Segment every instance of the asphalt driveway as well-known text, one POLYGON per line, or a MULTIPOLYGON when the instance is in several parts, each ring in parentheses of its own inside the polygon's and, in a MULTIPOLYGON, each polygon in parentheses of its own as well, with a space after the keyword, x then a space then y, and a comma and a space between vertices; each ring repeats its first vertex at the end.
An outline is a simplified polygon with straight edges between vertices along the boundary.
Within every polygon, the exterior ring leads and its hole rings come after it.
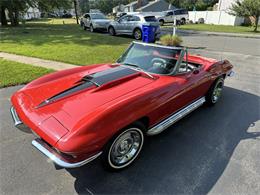
MULTIPOLYGON (((103 170, 98 159, 83 167, 75 169, 60 169, 56 167, 35 149, 30 145, 34 135, 24 133, 15 128, 9 112, 10 105, 9 100, 12 93, 22 86, 0 89, 0 133, 1 137, 0 146, 0 194, 95 194, 99 193, 120 194, 203 194, 260 194, 260 188, 260 98, 260 56, 251 48, 245 51, 236 49, 237 53, 229 50, 221 49, 196 50, 196 52, 212 57, 228 58, 235 66, 236 77, 226 79, 226 86, 221 100, 216 106, 211 108, 203 106, 171 127, 160 135, 148 138, 139 160, 132 166, 125 170, 118 173, 110 173, 103 170)), ((233 43, 233 47, 240 43, 239 38, 233 43)), ((226 48, 230 48, 232 42, 228 42, 226 48)))

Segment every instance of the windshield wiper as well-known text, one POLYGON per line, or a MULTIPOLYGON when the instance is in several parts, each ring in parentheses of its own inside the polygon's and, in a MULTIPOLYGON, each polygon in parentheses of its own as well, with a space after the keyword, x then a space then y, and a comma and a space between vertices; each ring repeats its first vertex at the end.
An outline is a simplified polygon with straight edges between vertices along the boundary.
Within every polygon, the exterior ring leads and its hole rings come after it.
POLYGON ((138 66, 139 65, 128 63, 123 63, 123 65, 128 66, 130 68, 129 66, 135 67, 130 69, 132 69, 136 70, 145 74, 149 77, 153 79, 155 78, 150 74, 138 66))
POLYGON ((139 68, 140 68, 138 65, 130 63, 123 63, 123 65, 136 67, 139 68))

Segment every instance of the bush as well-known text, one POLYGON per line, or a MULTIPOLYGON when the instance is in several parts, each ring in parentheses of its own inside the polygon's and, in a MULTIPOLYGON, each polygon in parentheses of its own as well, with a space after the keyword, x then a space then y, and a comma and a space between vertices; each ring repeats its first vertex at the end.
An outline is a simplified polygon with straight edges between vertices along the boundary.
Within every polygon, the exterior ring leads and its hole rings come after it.
POLYGON ((181 37, 177 35, 171 35, 167 34, 169 35, 165 35, 160 38, 160 41, 162 45, 169 46, 180 46, 183 41, 181 37))

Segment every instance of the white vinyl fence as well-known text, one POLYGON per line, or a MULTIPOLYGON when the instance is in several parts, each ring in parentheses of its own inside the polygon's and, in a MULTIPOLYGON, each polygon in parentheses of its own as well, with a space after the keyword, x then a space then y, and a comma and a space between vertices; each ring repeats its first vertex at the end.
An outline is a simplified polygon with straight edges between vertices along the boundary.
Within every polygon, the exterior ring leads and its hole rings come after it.
POLYGON ((203 18, 205 23, 207 24, 226 25, 234 25, 232 26, 240 25, 244 22, 244 18, 233 16, 229 14, 224 11, 189 11, 189 20, 191 20, 195 23, 196 21, 197 23, 200 18, 203 18))

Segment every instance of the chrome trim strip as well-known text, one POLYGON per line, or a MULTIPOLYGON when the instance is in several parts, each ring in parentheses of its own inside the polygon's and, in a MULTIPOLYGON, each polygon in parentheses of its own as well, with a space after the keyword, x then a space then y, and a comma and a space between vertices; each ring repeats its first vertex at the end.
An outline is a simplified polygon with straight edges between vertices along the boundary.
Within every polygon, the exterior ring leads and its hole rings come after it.
POLYGON ((21 124, 22 124, 22 122, 19 117, 14 107, 12 106, 10 109, 11 114, 14 121, 14 125, 17 126, 21 124))
POLYGON ((155 135, 160 133, 179 120, 202 105, 206 100, 205 97, 202 97, 189 105, 185 107, 171 116, 164 120, 147 131, 147 135, 155 135))
POLYGON ((67 162, 64 160, 63 160, 53 153, 55 153, 55 151, 49 147, 47 149, 47 144, 45 145, 41 143, 36 139, 32 141, 32 145, 38 149, 41 152, 54 162, 56 164, 62 167, 67 168, 74 168, 82 166, 86 164, 95 159, 103 153, 101 152, 100 152, 93 156, 82 161, 73 163, 67 162))
POLYGON ((235 75, 235 72, 231 70, 227 75, 227 76, 232 77, 235 75))

